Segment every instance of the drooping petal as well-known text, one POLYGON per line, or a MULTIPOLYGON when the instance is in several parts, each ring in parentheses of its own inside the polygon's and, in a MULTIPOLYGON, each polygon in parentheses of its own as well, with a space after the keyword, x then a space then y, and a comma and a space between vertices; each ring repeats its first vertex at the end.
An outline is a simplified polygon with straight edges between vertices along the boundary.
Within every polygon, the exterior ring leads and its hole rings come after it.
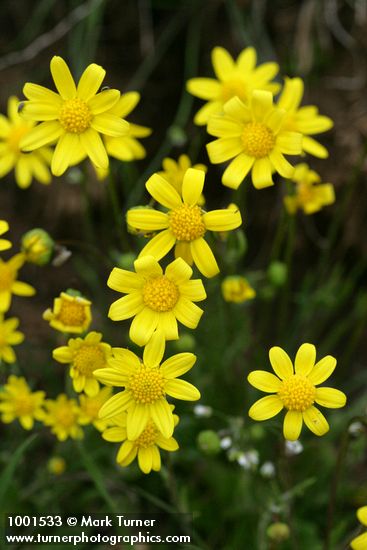
POLYGON ((329 428, 329 425, 323 414, 315 407, 313 406, 308 409, 302 413, 304 421, 307 426, 312 432, 318 436, 321 436, 328 432, 329 428))
POLYGON ((182 258, 190 267, 193 263, 193 259, 192 257, 190 243, 188 242, 178 241, 175 246, 175 258, 182 258))
POLYGON ((287 353, 283 349, 279 347, 275 346, 270 349, 269 354, 269 359, 274 371, 281 380, 287 379, 293 375, 293 365, 291 360, 287 353))
POLYGON ((60 138, 57 144, 52 158, 51 169, 52 173, 56 176, 61 176, 66 170, 69 167, 73 154, 79 143, 79 135, 70 133, 64 133, 60 138))
POLYGON ((267 157, 263 157, 265 158, 256 159, 253 166, 252 171, 252 180, 253 184, 256 189, 260 189, 271 186, 274 184, 272 177, 271 163, 267 157))
POLYGON ((127 436, 129 440, 133 440, 140 436, 144 430, 149 419, 149 408, 146 404, 136 403, 129 409, 127 416, 127 426, 126 424, 127 432, 127 436))
POLYGON ((84 132, 79 135, 81 144, 90 159, 98 168, 107 169, 109 163, 107 153, 104 145, 102 140, 100 136, 93 128, 89 128, 84 132))
POLYGON ((169 438, 172 436, 174 428, 174 420, 172 412, 170 407, 166 399, 161 399, 149 405, 149 410, 153 421, 159 430, 165 438, 169 438))
POLYGON ((163 257, 172 249, 176 242, 176 239, 170 229, 165 229, 152 238, 145 246, 141 251, 138 258, 149 255, 159 260, 163 257))
POLYGON ((146 447, 148 448, 140 447, 138 450, 138 461, 139 467, 143 473, 148 474, 151 472, 153 464, 153 460, 152 447, 146 447))
POLYGON ((267 396, 260 399, 253 404, 248 413, 251 418, 258 421, 262 421, 271 418, 280 412, 283 408, 283 404, 278 396, 267 396))
POLYGON ((177 320, 175 316, 173 311, 166 311, 168 312, 163 312, 159 314, 159 318, 157 326, 157 331, 161 332, 166 340, 178 340, 178 327, 177 320))
POLYGON ((297 352, 295 359, 295 372, 303 376, 308 376, 312 370, 315 364, 316 354, 316 350, 315 346, 311 344, 306 343, 301 345, 297 352))
POLYGON ((275 148, 269 154, 269 158, 273 166, 278 173, 285 178, 291 178, 294 172, 294 167, 288 162, 280 151, 275 148))
POLYGON ((273 374, 265 371, 257 370, 249 373, 247 380, 251 385, 260 390, 269 393, 277 393, 281 387, 281 383, 280 379, 273 374))
POLYGON ((298 439, 300 435, 302 427, 302 419, 303 421, 302 413, 297 411, 288 411, 285 416, 284 420, 283 429, 284 438, 290 441, 294 441, 298 439))
POLYGON ((135 316, 131 324, 129 333, 130 339, 138 345, 141 346, 145 345, 151 337, 154 331, 157 327, 159 319, 159 314, 146 306, 142 311, 135 316))
POLYGON ((62 58, 58 56, 54 56, 51 61, 50 66, 52 76, 56 87, 61 96, 64 100, 73 99, 76 95, 76 88, 74 80, 66 63, 62 58))
POLYGON ((205 277, 210 278, 218 274, 219 272, 219 268, 213 253, 210 247, 207 243, 202 237, 191 242, 190 248, 193 260, 199 270, 205 277))
POLYGON ((316 388, 315 399, 316 403, 322 406, 330 408, 340 408, 345 406, 346 402, 346 395, 339 390, 333 388, 325 387, 316 388))

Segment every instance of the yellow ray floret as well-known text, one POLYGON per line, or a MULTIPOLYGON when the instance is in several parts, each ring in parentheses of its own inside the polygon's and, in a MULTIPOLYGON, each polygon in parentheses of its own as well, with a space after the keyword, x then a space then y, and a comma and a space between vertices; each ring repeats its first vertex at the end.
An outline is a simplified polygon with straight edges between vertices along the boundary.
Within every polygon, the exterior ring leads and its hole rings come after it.
POLYGON ((24 338, 24 334, 17 330, 19 323, 19 319, 15 318, 4 319, 4 315, 0 313, 0 364, 2 360, 8 363, 14 363, 16 360, 16 356, 11 346, 17 345, 23 342, 24 338))
POLYGON ((249 416, 255 420, 262 421, 273 417, 284 408, 287 410, 284 420, 283 432, 286 439, 293 441, 299 438, 303 422, 314 433, 319 436, 324 435, 329 429, 328 422, 314 403, 329 408, 340 408, 346 404, 346 397, 344 393, 334 388, 324 387, 316 387, 330 377, 336 366, 336 359, 331 356, 326 356, 315 364, 316 356, 315 346, 307 343, 301 346, 296 354, 294 368, 291 360, 285 351, 278 347, 270 348, 269 356, 275 375, 265 371, 254 371, 249 374, 248 379, 249 383, 258 389, 275 395, 265 397, 257 401, 249 410, 249 416))
POLYGON ((97 168, 108 169, 108 156, 101 135, 119 137, 127 134, 129 130, 129 124, 118 116, 110 113, 111 108, 115 106, 120 98, 120 91, 112 89, 104 90, 98 93, 106 73, 104 69, 98 65, 92 64, 87 67, 81 76, 77 87, 65 61, 60 57, 54 56, 51 61, 50 68, 58 93, 38 85, 29 83, 25 84, 23 91, 28 100, 23 103, 21 113, 25 119, 40 122, 37 126, 30 131, 21 141, 21 147, 23 151, 32 151, 47 144, 56 143, 56 147, 52 158, 51 166, 52 174, 61 176, 72 162, 75 155, 82 157, 86 154, 97 168))
POLYGON ((333 121, 327 116, 320 115, 316 106, 300 106, 303 97, 304 89, 304 85, 301 78, 298 77, 294 78, 286 78, 284 86, 278 101, 278 107, 286 111, 286 116, 284 122, 284 129, 291 131, 300 132, 303 136, 302 147, 303 151, 319 158, 328 158, 328 152, 326 148, 309 136, 325 132, 333 127, 333 121))
POLYGON ((73 387, 76 392, 80 392, 84 391, 87 395, 92 397, 98 394, 99 390, 99 384, 93 375, 94 370, 103 368, 107 366, 107 361, 112 352, 110 345, 102 341, 102 334, 95 332, 89 332, 84 339, 82 338, 70 338, 67 346, 62 346, 53 350, 53 358, 58 362, 70 365, 70 375, 73 381, 73 387))
POLYGON ((296 166, 292 178, 296 185, 293 193, 284 198, 284 203, 288 213, 295 214, 298 209, 302 209, 305 214, 313 214, 319 211, 325 206, 335 203, 335 194, 333 185, 330 183, 321 183, 321 178, 317 173, 309 168, 307 164, 303 163, 296 166))
POLYGON ((146 184, 146 188, 154 199, 164 207, 168 209, 168 213, 150 208, 130 209, 127 214, 127 224, 139 231, 160 231, 143 249, 139 256, 150 255, 159 260, 163 257, 175 246, 175 258, 181 257, 189 264, 195 263, 202 274, 207 277, 212 277, 219 273, 218 265, 209 245, 204 238, 207 231, 214 231, 219 232, 232 230, 238 228, 242 222, 241 215, 238 209, 225 209, 206 212, 198 205, 203 190, 205 175, 204 171, 188 168, 184 175, 180 195, 176 190, 167 180, 157 174, 152 175, 146 184))
POLYGON ((192 302, 203 301, 207 296, 201 280, 191 280, 193 272, 191 268, 182 258, 178 258, 167 266, 165 273, 155 258, 149 255, 139 258, 134 262, 135 272, 132 272, 118 268, 112 270, 107 283, 110 288, 127 295, 114 302, 111 306, 108 315, 114 321, 124 320, 133 317, 129 334, 132 341, 141 346, 145 345, 150 339, 154 332, 158 330, 165 340, 174 340, 178 338, 178 328, 177 321, 194 330, 197 326, 204 311, 192 302))
POLYGON ((15 173, 15 179, 19 187, 26 188, 30 186, 33 178, 43 184, 49 184, 51 181, 51 174, 49 168, 52 157, 52 152, 50 148, 46 147, 42 147, 30 153, 22 153, 20 146, 20 141, 28 135, 35 126, 35 122, 22 118, 18 112, 19 99, 13 95, 8 101, 8 119, 4 115, 0 115, 0 178, 4 176, 14 169, 15 173))
POLYGON ((35 420, 43 421, 45 415, 43 408, 45 393, 42 391, 32 392, 25 379, 21 377, 10 375, 0 394, 0 407, 1 419, 3 423, 10 423, 18 419, 22 427, 27 430, 32 429, 35 420))
POLYGON ((83 394, 79 395, 79 405, 80 409, 79 422, 82 425, 88 425, 92 424, 99 432, 105 430, 110 423, 108 420, 103 420, 99 418, 99 411, 104 403, 112 396, 112 388, 108 387, 104 387, 97 392, 99 393, 92 396, 85 395, 83 394))
POLYGON ((63 333, 82 333, 87 330, 92 320, 91 309, 91 302, 83 297, 78 295, 71 295, 65 292, 61 292, 60 296, 54 299, 53 309, 47 309, 43 314, 43 319, 49 322, 51 327, 63 333))
MULTIPOLYGON (((355 538, 351 541, 350 545, 353 550, 366 550, 367 546, 367 531, 365 531, 365 532, 355 538)), ((357 512, 357 516, 362 525, 367 527, 367 506, 364 506, 359 508, 357 512)))
POLYGON ((278 64, 273 62, 264 63, 256 67, 257 54, 254 48, 248 47, 241 52, 236 61, 232 58, 228 51, 221 47, 215 47, 212 52, 212 63, 217 79, 209 78, 193 78, 187 81, 187 89, 192 95, 208 101, 195 115, 194 122, 199 125, 207 125, 210 115, 219 114, 223 111, 223 105, 231 98, 237 96, 245 103, 249 102, 253 89, 266 90, 275 94, 280 88, 279 84, 271 82, 279 70, 278 64))
MULTIPOLYGON (((149 419, 145 428, 141 434, 137 439, 133 440, 128 439, 126 426, 127 424, 127 417, 126 412, 112 419, 111 426, 104 431, 102 435, 103 439, 110 442, 122 442, 116 458, 117 463, 121 466, 125 467, 132 463, 137 456, 139 468, 144 474, 148 474, 152 471, 159 471, 161 467, 160 449, 166 450, 172 452, 178 450, 179 447, 177 442, 172 436, 168 438, 163 436, 157 429, 153 421, 149 419)), ((178 416, 173 414, 174 426, 178 424, 179 420, 178 416)), ((173 405, 170 409, 173 410, 173 405)))
MULTIPOLYGON (((0 251, 4 251, 10 248, 11 248, 12 244, 11 242, 5 239, 0 239, 0 251)), ((0 236, 7 232, 9 230, 9 226, 7 222, 4 220, 0 220, 0 236)))
POLYGON ((222 177, 222 183, 230 188, 237 189, 250 170, 254 187, 259 189, 273 185, 272 175, 274 171, 286 178, 292 178, 294 168, 283 155, 299 155, 302 151, 302 133, 290 131, 284 127, 286 111, 273 105, 273 98, 271 92, 254 90, 250 104, 246 105, 237 97, 232 98, 223 106, 224 114, 220 116, 214 116, 210 118, 207 129, 208 133, 218 138, 206 146, 210 160, 214 165, 231 160, 222 177))
POLYGON ((25 260, 23 254, 17 254, 6 262, 0 258, 0 312, 6 312, 9 308, 11 304, 12 295, 25 296, 23 297, 35 295, 35 290, 31 285, 17 280, 19 270, 23 265, 25 260))
POLYGON ((60 394, 55 400, 47 399, 44 404, 46 411, 43 421, 45 425, 51 428, 51 432, 56 436, 59 441, 64 441, 69 438, 75 439, 79 439, 83 438, 83 432, 80 426, 80 410, 77 403, 74 399, 70 399, 64 394, 60 394))
MULTIPOLYGON (((163 170, 156 173, 172 185, 181 196, 182 194, 182 187, 185 174, 189 168, 193 168, 197 170, 202 170, 205 174, 207 171, 207 166, 203 164, 198 164, 192 165, 189 155, 181 154, 176 162, 174 159, 167 157, 163 159, 162 164, 163 170)), ((204 197, 202 194, 197 203, 200 206, 204 205, 205 201, 204 197)))
POLYGON ((191 353, 180 353, 171 357, 161 364, 163 358, 165 345, 161 337, 156 333, 145 348, 142 360, 132 352, 126 349, 114 348, 114 358, 109 360, 110 368, 95 371, 95 376, 100 382, 117 387, 124 387, 123 391, 116 394, 103 405, 99 413, 100 418, 112 418, 127 411, 127 436, 129 440, 135 440, 142 434, 150 419, 162 435, 167 438, 172 437, 174 426, 174 420, 171 408, 166 398, 167 395, 182 400, 194 401, 200 399, 200 394, 196 387, 178 377, 192 369, 197 357, 191 353))
POLYGON ((251 286, 248 281, 245 277, 235 275, 226 277, 222 282, 221 287, 224 300, 228 302, 241 303, 245 302, 252 299, 256 296, 256 292, 251 286))

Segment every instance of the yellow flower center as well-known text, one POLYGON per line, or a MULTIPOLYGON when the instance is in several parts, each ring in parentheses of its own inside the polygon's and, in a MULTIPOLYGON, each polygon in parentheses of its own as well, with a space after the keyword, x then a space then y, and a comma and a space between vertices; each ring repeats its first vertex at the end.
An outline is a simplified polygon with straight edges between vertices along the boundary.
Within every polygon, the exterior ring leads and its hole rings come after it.
POLYGON ((144 365, 141 365, 137 372, 130 377, 128 386, 134 398, 137 403, 148 404, 152 403, 164 397, 164 381, 159 369, 157 368, 149 368, 144 365))
POLYGON ((170 228, 177 240, 189 242, 197 239, 201 237, 205 234, 206 228, 202 218, 202 211, 200 207, 196 205, 194 206, 183 205, 175 210, 170 211, 169 216, 170 228))
POLYGON ((29 132, 30 128, 27 124, 20 124, 11 128, 11 129, 7 137, 7 142, 9 147, 13 153, 18 154, 20 153, 20 149, 19 144, 24 135, 29 132))
POLYGON ((22 392, 24 393, 19 393, 16 397, 14 401, 14 412, 19 416, 32 415, 34 411, 34 405, 31 394, 27 392, 22 392))
POLYGON ((146 306, 157 312, 164 312, 171 311, 176 304, 179 298, 179 291, 177 285, 168 279, 166 276, 162 275, 146 282, 143 288, 143 300, 146 306))
POLYGON ((9 290, 10 290, 12 285, 14 281, 15 275, 14 271, 5 263, 1 264, 0 262, 0 291, 9 290))
POLYGON ((313 405, 315 398, 315 387, 306 377, 298 374, 294 374, 289 378, 283 381, 281 388, 278 392, 278 394, 284 405, 288 410, 302 412, 306 410, 313 405))
POLYGON ((59 321, 63 324, 67 326, 83 326, 86 319, 85 306, 75 301, 71 302, 67 300, 62 300, 61 308, 59 313, 57 317, 59 321))
POLYGON ((70 404, 64 404, 60 405, 59 404, 54 416, 57 424, 65 428, 70 428, 75 424, 76 420, 76 416, 74 411, 70 404))
POLYGON ((244 102, 246 102, 248 96, 246 84, 244 80, 238 79, 232 79, 234 80, 229 80, 223 83, 221 93, 223 102, 226 102, 233 97, 237 96, 244 102))
POLYGON ((92 114, 87 104, 82 99, 77 98, 67 100, 64 102, 59 114, 59 120, 64 129, 68 132, 79 134, 83 133, 89 128, 92 118, 92 114))
POLYGON ((86 399, 81 406, 81 408, 82 412, 86 414, 90 419, 97 419, 99 411, 102 405, 103 404, 99 401, 95 399, 86 399))
POLYGON ((134 439, 134 444, 138 447, 147 448, 155 444, 158 433, 157 430, 154 425, 153 422, 149 421, 146 427, 140 436, 135 440, 134 439))
POLYGON ((80 374, 89 377, 92 375, 93 371, 99 368, 103 368, 105 365, 105 357, 103 352, 98 345, 84 345, 78 349, 73 359, 73 365, 77 371, 78 370, 80 374))
POLYGON ((245 124, 242 135, 242 141, 245 153, 251 157, 260 158, 266 157, 273 148, 275 144, 275 138, 273 133, 265 124, 258 122, 252 122, 245 124))
POLYGON ((313 200, 314 196, 314 192, 313 186, 308 184, 304 182, 300 182, 302 183, 298 183, 297 190, 298 197, 301 204, 304 205, 313 200))

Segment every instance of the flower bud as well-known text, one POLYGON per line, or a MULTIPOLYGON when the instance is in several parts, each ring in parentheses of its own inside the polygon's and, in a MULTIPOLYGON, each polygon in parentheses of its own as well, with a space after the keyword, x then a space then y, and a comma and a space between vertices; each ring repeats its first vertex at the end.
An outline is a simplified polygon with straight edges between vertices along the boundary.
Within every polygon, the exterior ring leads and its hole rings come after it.
POLYGON ((197 442, 198 446, 205 454, 210 455, 215 455, 219 453, 221 449, 220 439, 216 432, 210 430, 206 430, 199 433, 197 438, 197 442))
POLYGON ((26 261, 41 266, 48 264, 54 251, 54 241, 46 231, 40 228, 35 228, 25 233, 22 238, 21 243, 21 248, 22 252, 25 256, 26 261))
POLYGON ((287 279, 288 274, 287 265, 282 262, 278 261, 273 261, 269 266, 267 271, 267 275, 270 282, 272 284, 275 286, 280 287, 284 285, 287 279))
POLYGON ((47 464, 47 468, 49 472, 50 473, 57 476, 63 474, 66 468, 66 462, 63 457, 57 456, 51 457, 47 464))
POLYGON ((290 530, 288 525, 284 523, 280 522, 276 522, 272 524, 267 528, 267 536, 273 541, 278 542, 282 542, 289 539, 290 534, 290 530))

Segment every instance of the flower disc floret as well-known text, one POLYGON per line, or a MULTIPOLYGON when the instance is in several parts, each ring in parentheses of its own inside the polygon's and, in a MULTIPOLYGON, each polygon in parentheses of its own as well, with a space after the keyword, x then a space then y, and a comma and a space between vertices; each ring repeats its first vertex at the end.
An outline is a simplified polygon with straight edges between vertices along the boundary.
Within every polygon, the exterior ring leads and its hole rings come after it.
POLYGON ((250 156, 257 158, 263 158, 267 156, 274 147, 275 143, 274 132, 264 124, 259 122, 250 122, 243 127, 242 140, 245 153, 250 156))
POLYGON ((92 114, 86 102, 79 98, 73 98, 64 102, 61 108, 59 116, 60 123, 66 131, 77 134, 81 134, 89 128, 92 118, 92 114))
POLYGON ((206 229, 205 225, 202 219, 202 211, 200 207, 196 205, 194 206, 183 204, 182 206, 174 210, 169 213, 169 223, 171 231, 178 241, 190 242, 195 240, 204 236, 206 229))
POLYGON ((149 421, 146 427, 142 433, 134 442, 134 444, 138 447, 142 448, 146 448, 150 447, 156 443, 157 437, 159 433, 155 426, 153 422, 149 421))
POLYGON ((165 396, 164 387, 164 380, 160 372, 157 368, 151 368, 141 365, 137 372, 131 376, 128 382, 128 386, 132 394, 134 399, 137 403, 148 404, 153 403, 165 396))
POLYGON ((148 280, 144 285, 142 290, 143 300, 146 306, 147 306, 154 311, 159 312, 164 312, 171 311, 175 306, 180 296, 178 288, 176 284, 168 279, 165 275, 148 280))
POLYGON ((94 370, 98 369, 103 367, 105 363, 105 355, 98 345, 94 346, 88 346, 80 347, 73 359, 73 365, 75 369, 79 371, 80 374, 87 376, 91 376, 94 370))
POLYGON ((290 378, 283 381, 282 386, 278 394, 284 405, 288 410, 302 412, 306 410, 313 405, 315 398, 315 386, 304 376, 296 374, 290 378))

